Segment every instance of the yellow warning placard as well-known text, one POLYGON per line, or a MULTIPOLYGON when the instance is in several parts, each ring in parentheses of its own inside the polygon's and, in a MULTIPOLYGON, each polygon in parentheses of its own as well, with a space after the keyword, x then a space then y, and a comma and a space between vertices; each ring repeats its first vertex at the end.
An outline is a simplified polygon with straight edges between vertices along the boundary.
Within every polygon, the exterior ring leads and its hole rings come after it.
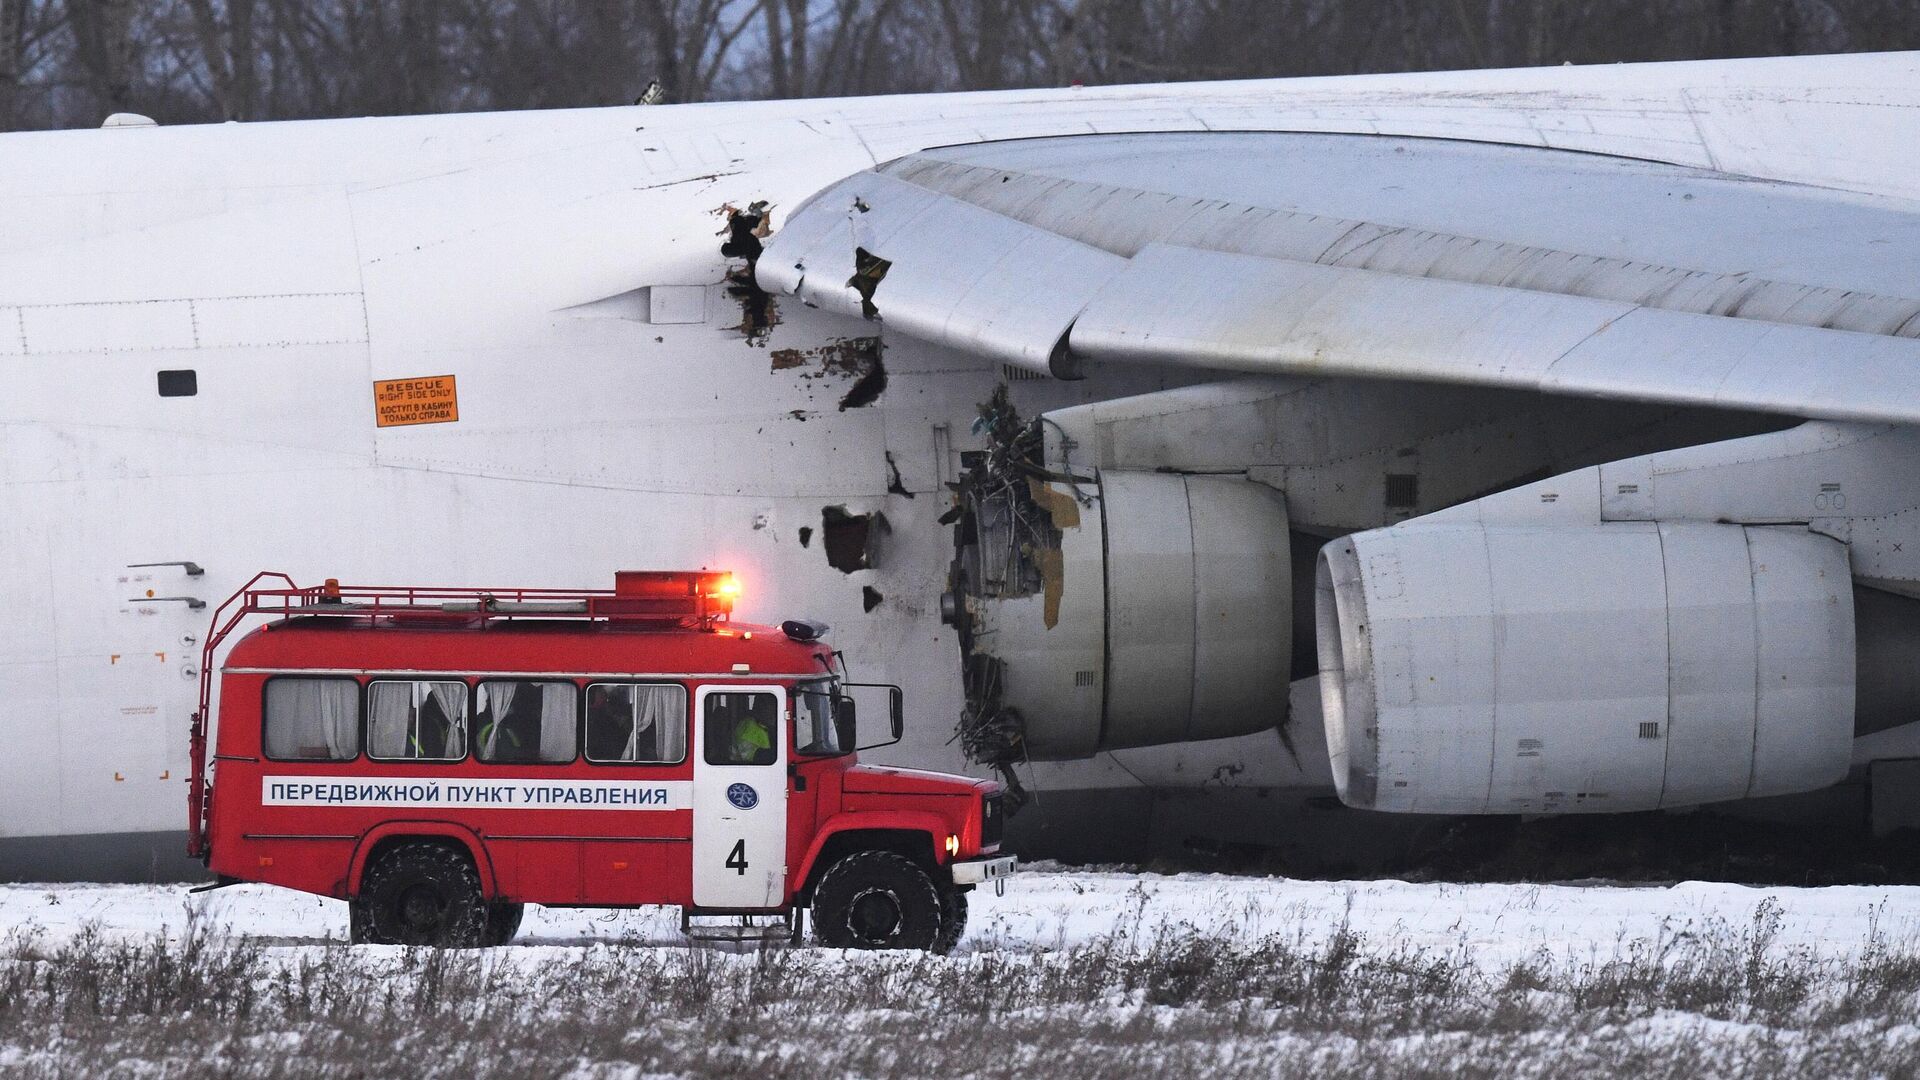
POLYGON ((459 419, 456 383, 454 375, 443 375, 402 379, 376 380, 374 385, 377 427, 383 427, 453 422, 459 419))

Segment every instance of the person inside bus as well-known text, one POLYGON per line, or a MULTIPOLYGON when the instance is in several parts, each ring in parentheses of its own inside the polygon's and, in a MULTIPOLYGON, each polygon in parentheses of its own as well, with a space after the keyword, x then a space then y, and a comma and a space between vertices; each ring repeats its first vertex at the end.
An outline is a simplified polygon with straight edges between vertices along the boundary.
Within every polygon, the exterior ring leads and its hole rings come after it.
POLYGON ((418 759, 434 760, 460 756, 464 751, 455 730, 456 723, 442 703, 438 695, 429 692, 419 704, 414 729, 409 738, 411 756, 418 759))
POLYGON ((715 764, 742 765, 770 765, 776 760, 770 720, 772 697, 764 694, 724 693, 708 697, 707 748, 708 761, 715 764))
POLYGON ((742 710, 734 723, 732 735, 733 758, 736 763, 759 765, 771 764, 775 756, 769 730, 752 711, 742 710))
POLYGON ((528 682, 494 681, 484 684, 484 702, 479 717, 481 722, 477 734, 482 760, 499 763, 532 763, 540 760, 540 732, 543 692, 539 684, 528 682))
POLYGON ((632 741, 633 705, 626 687, 597 684, 589 689, 587 713, 587 754, 590 759, 598 761, 620 761, 629 759, 629 749, 632 741))
POLYGON ((382 679, 371 684, 369 695, 368 739, 370 756, 386 759, 450 760, 466 756, 465 723, 467 686, 457 682, 413 682, 382 679))

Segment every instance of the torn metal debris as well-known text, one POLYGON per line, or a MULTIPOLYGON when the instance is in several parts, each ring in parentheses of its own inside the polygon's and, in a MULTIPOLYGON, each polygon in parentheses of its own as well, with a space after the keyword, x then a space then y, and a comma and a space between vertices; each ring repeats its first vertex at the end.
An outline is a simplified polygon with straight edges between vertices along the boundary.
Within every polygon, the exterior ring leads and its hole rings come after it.
POLYGON ((1052 472, 1046 467, 1043 421, 1024 422, 1009 400, 1004 383, 982 407, 974 428, 989 438, 987 449, 968 456, 969 468, 956 486, 957 508, 941 519, 953 525, 956 555, 950 570, 949 591, 942 601, 943 619, 957 629, 963 658, 965 704, 958 725, 958 738, 969 760, 992 767, 1005 778, 1017 805, 1020 786, 1012 770, 1026 760, 1025 722, 1016 709, 1002 705, 1003 662, 988 651, 976 633, 972 612, 978 599, 1041 595, 1045 625, 1057 625, 1063 585, 1062 529, 1081 527, 1082 513, 1094 500, 1079 487, 1086 479, 1052 472))
POLYGON ((714 212, 726 218, 726 226, 720 234, 728 237, 720 249, 724 257, 743 259, 750 265, 755 264, 763 251, 763 240, 771 235, 770 204, 764 200, 753 201, 745 210, 734 207, 731 203, 724 204, 714 212))
POLYGON ((990 655, 969 653, 964 656, 963 675, 965 702, 956 735, 967 760, 992 767, 1006 785, 1006 811, 1012 815, 1025 804, 1030 796, 1015 771, 1015 766, 1026 761, 1024 720, 1017 709, 1001 705, 1001 694, 1004 678, 1002 661, 990 655))
POLYGON ((1045 467, 1043 433, 1039 422, 1025 423, 1010 402, 1003 383, 982 407, 974 429, 989 436, 989 448, 971 458, 969 469, 956 486, 963 513, 955 524, 958 553, 952 585, 957 593, 999 598, 1034 595, 1045 590, 1047 552, 1053 553, 1056 566, 1063 528, 1079 527, 1081 500, 1092 501, 1074 489, 1058 493, 1048 482, 1063 479, 1075 484, 1074 477, 1056 477, 1045 467))
POLYGON ((915 498, 915 493, 906 488, 898 465, 891 451, 885 451, 884 455, 889 477, 887 491, 891 494, 899 495, 909 499, 915 498))
POLYGON ((721 233, 725 238, 720 249, 722 256, 743 261, 743 265, 732 268, 727 273, 728 293, 742 305, 741 331, 750 345, 764 345, 771 329, 780 322, 776 299, 759 285, 756 274, 757 263, 764 249, 763 240, 771 235, 771 206, 766 200, 756 200, 743 210, 726 203, 714 212, 727 220, 721 233))
POLYGON ((840 411, 868 406, 877 401, 887 388, 888 376, 877 347, 871 355, 871 364, 842 397, 838 406, 840 411))
POLYGON ((873 319, 878 317, 879 311, 873 300, 875 292, 891 267, 891 262, 872 253, 863 247, 857 247, 855 251, 855 271, 846 284, 860 296, 864 318, 873 319))
POLYGON ((812 348, 784 348, 770 351, 770 371, 798 371, 803 379, 815 380, 828 377, 851 378, 854 382, 843 395, 838 405, 841 411, 870 405, 884 393, 888 380, 882 357, 882 342, 876 335, 836 339, 812 348))
POLYGON ((820 379, 830 376, 859 379, 866 376, 880 360, 881 340, 874 336, 836 338, 813 348, 783 348, 770 351, 770 371, 802 370, 801 378, 820 379))

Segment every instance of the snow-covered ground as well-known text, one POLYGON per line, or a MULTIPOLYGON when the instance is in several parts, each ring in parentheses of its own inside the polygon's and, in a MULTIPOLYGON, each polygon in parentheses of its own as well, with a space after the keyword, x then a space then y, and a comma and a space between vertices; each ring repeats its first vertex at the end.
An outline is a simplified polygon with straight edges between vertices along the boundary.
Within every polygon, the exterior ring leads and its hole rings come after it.
POLYGON ((306 1076, 583 1077, 1047 1076, 1051 1080, 1137 1075, 1558 1077, 1565 1076, 1920 1076, 1920 887, 1761 888, 1694 882, 1662 887, 1342 882, 1043 869, 1020 874, 1002 896, 976 891, 970 928, 955 955, 691 948, 679 938, 676 912, 532 909, 512 948, 455 952, 346 946, 343 903, 248 885, 193 895, 181 886, 0 885, 0 1076, 306 1076))
MULTIPOLYGON (((1777 916, 1776 947, 1828 960, 1849 960, 1876 939, 1881 947, 1920 952, 1920 886, 1791 888, 1692 882, 1660 886, 1408 883, 1396 881, 1331 882, 1189 874, 1175 876, 1042 869, 1023 871, 1000 897, 985 889, 973 893, 969 929, 958 951, 1065 950, 1119 934, 1142 946, 1165 934, 1185 932, 1247 940, 1277 935, 1313 949, 1343 927, 1376 946, 1452 953, 1487 971, 1504 970, 1519 961, 1589 964, 1622 954, 1633 945, 1746 929, 1764 901, 1777 916)), ((348 926, 345 904, 272 887, 244 885, 193 895, 185 887, 96 885, 0 885, 0 927, 35 927, 51 942, 91 927, 109 937, 150 938, 157 933, 177 938, 192 917, 224 935, 245 935, 275 946, 344 941, 348 926)), ((516 945, 681 945, 677 909, 649 908, 627 911, 530 908, 516 945)))

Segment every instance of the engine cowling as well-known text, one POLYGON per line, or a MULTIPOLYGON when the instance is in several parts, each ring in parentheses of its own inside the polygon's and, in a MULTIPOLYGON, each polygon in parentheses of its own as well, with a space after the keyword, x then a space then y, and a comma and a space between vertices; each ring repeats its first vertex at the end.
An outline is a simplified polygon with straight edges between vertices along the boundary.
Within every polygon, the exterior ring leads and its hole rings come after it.
POLYGON ((1807 791, 1836 783, 1848 770, 1855 716, 1855 625, 1848 555, 1843 544, 1800 528, 1642 522, 1583 525, 1502 525, 1420 522, 1356 534, 1325 546, 1317 569, 1316 615, 1324 717, 1338 795, 1350 806, 1388 811, 1444 813, 1621 812, 1807 791))
MULTIPOLYGON (((1017 759, 1080 759, 1104 750, 1224 737, 1273 728, 1285 718, 1288 689, 1292 593, 1284 501, 1276 490, 1240 477, 1104 470, 1092 482, 1027 481, 993 487, 971 497, 958 527, 958 549, 946 614, 961 630, 972 731, 1005 731, 998 753, 1017 759)), ((976 759, 995 760, 996 750, 967 747, 976 759)))

